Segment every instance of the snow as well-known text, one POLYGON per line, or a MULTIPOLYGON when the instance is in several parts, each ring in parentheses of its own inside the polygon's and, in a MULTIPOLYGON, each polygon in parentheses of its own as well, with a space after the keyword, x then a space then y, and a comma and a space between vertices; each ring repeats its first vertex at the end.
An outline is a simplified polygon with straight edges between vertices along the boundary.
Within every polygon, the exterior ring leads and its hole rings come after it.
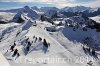
POLYGON ((38 18, 38 14, 33 10, 31 10, 33 9, 27 6, 24 7, 24 8, 27 13, 28 13, 27 16, 33 19, 34 19, 38 18))
POLYGON ((20 18, 22 17, 23 11, 24 10, 20 9, 17 14, 13 17, 13 21, 17 22, 19 19, 20 18))
POLYGON ((16 13, 4 12, 0 12, 0 21, 4 21, 8 22, 8 21, 12 20, 13 17, 16 13))
POLYGON ((88 7, 80 6, 77 6, 73 7, 66 7, 61 10, 68 11, 77 12, 81 12, 86 10, 90 10, 92 8, 88 7))
POLYGON ((30 17, 30 18, 34 20, 34 19, 38 18, 38 14, 33 10, 29 7, 27 6, 23 7, 25 8, 20 9, 14 17, 13 16, 13 21, 16 22, 21 18, 24 20, 26 19, 24 18, 30 17), (27 16, 28 17, 26 17, 26 16, 27 16))
POLYGON ((27 21, 22 25, 21 29, 22 27, 22 31, 25 30, 29 29, 32 25, 32 22, 31 21, 27 21))
POLYGON ((94 17, 90 17, 90 18, 99 23, 100 23, 100 16, 96 16, 94 17))
MULTIPOLYGON (((69 35, 68 36, 64 36, 63 33, 59 33, 58 37, 57 34, 51 36, 48 32, 49 31, 44 30, 44 27, 47 26, 47 23, 49 27, 50 26, 52 25, 46 22, 42 22, 37 20, 36 23, 39 25, 35 26, 32 26, 32 23, 29 21, 24 22, 24 24, 18 25, 18 27, 16 28, 11 27, 13 28, 9 30, 13 30, 12 29, 15 31, 11 32, 11 35, 9 35, 9 38, 5 39, 7 40, 2 41, 3 45, 4 46, 0 45, 1 46, 1 50, 5 57, 8 58, 12 59, 12 61, 10 60, 8 60, 12 66, 29 66, 27 65, 32 66, 32 65, 39 66, 56 66, 54 65, 61 66, 74 66, 72 65, 77 66, 81 66, 79 65, 83 66, 87 64, 88 61, 89 63, 89 60, 93 60, 92 59, 89 55, 89 58, 84 52, 82 49, 81 43, 77 43, 76 41, 76 44, 72 44, 74 43, 72 42, 68 39, 66 39, 66 37, 69 38, 71 37, 72 40, 72 38, 78 40, 83 36, 87 34, 85 34, 81 36, 80 35, 81 32, 77 31, 78 33, 75 35, 74 36, 74 31, 71 31, 73 30, 69 28, 68 30, 68 28, 64 29, 64 32, 66 32, 65 34, 69 33, 69 35), (38 42, 32 44, 32 50, 28 53, 29 54, 25 56, 23 50, 23 45, 20 45, 22 41, 22 40, 26 39, 23 37, 26 36, 30 38, 29 40, 32 41, 36 40, 34 39, 33 38, 34 34, 37 37, 41 37, 46 39, 48 43, 49 42, 50 43, 50 47, 48 48, 46 53, 45 54, 45 49, 44 51, 42 44, 41 46, 41 42, 36 41, 38 42), (17 46, 16 48, 18 48, 19 52, 21 55, 17 60, 13 60, 15 59, 11 57, 12 52, 9 56, 9 53, 5 54, 5 52, 9 46, 8 46, 9 44, 7 43, 13 43, 14 40, 16 40, 17 46), (52 63, 54 62, 50 63, 47 59, 44 58, 55 58, 53 59, 59 58, 63 59, 64 58, 70 58, 72 61, 69 62, 67 59, 65 62, 65 63, 61 60, 57 63, 58 62, 52 63), (78 62, 77 62, 76 58, 79 57, 86 57, 90 59, 87 61, 84 61, 84 63, 78 62), (19 27, 22 28, 23 28, 22 32, 15 38, 16 32, 19 31, 19 27), (37 59, 40 58, 45 59, 44 62, 40 62, 39 60, 35 60, 33 64, 32 62, 33 61, 29 59, 37 59), (26 64, 25 59, 27 59, 27 63, 26 64), (20 61, 20 59, 23 61, 19 62, 17 61, 20 61), (79 37, 79 38, 75 36, 79 36, 81 37, 79 37), (18 40, 21 39, 21 41, 18 40), (24 27, 27 26, 29 27, 24 27), (57 39, 58 38, 60 39, 57 39), (8 41, 10 42, 7 42, 8 41), (60 63, 61 62, 63 63, 60 63)), ((4 36, 5 38, 7 37, 5 36, 4 36)), ((5 35, 7 35, 6 33, 5 35)))
MULTIPOLYGON (((19 24, 14 22, 5 24, 0 24, 0 38, 2 37, 0 44, 0 60, 4 61, 5 58, 6 63, 4 63, 5 64, 13 66, 91 66, 87 64, 88 63, 90 64, 90 61, 92 61, 91 63, 93 63, 93 66, 100 66, 100 43, 100 32, 96 32, 96 30, 94 29, 87 28, 87 31, 82 31, 84 30, 80 27, 74 30, 73 31, 73 27, 69 27, 65 25, 60 26, 54 25, 53 25, 50 23, 45 21, 43 22, 38 19, 35 20, 33 19, 36 15, 32 9, 27 6, 23 8, 26 9, 26 13, 29 13, 25 15, 22 17, 26 19, 25 20, 24 22, 19 24), (92 41, 92 43, 88 46, 93 48, 95 47, 97 51, 96 52, 98 59, 97 59, 93 56, 89 55, 89 53, 86 54, 83 49, 84 44, 83 44, 82 40, 87 37, 91 37, 92 41), (20 55, 17 59, 16 55, 15 57, 12 57, 13 52, 10 52, 9 47, 10 49, 10 45, 13 45, 15 41, 16 45, 15 49, 18 49, 18 51, 20 55), (32 44, 28 53, 25 50, 26 46, 27 48, 27 44, 26 39, 29 38, 29 40, 27 40, 31 42, 31 44, 32 44), (47 43, 51 45, 47 48, 44 46, 43 45, 43 39, 46 39, 47 43), (48 31, 46 29, 46 27, 50 27, 51 30, 55 28, 58 30, 54 32, 48 31), (42 41, 39 40, 39 37, 43 38, 42 39, 42 41), (32 25, 36 22, 36 26, 32 25), (28 15, 32 15, 33 18, 32 18, 28 15), (6 64, 8 63, 9 61, 9 64, 6 64), (37 41, 36 39, 37 36, 37 41), (34 37, 35 35, 35 39, 34 37)), ((84 24, 85 20, 82 16, 73 16, 75 17, 71 17, 63 20, 68 20, 68 22, 71 22, 71 20, 74 24, 74 21, 78 23, 83 22, 84 24)), ((16 16, 20 16, 24 13, 22 11, 17 13, 18 15, 16 16)), ((53 21, 57 24, 61 21, 53 21)), ((2 64, 0 61, 0 65, 2 66, 7 66, 5 65, 1 65, 2 64)), ((53 11, 51 15, 54 14, 53 11)), ((49 13, 48 15, 50 16, 49 13)))
POLYGON ((2 54, 0 51, 0 66, 11 66, 7 60, 2 54))
POLYGON ((57 12, 58 11, 54 10, 51 9, 47 11, 44 15, 46 15, 46 16, 51 18, 53 15, 57 14, 57 12))

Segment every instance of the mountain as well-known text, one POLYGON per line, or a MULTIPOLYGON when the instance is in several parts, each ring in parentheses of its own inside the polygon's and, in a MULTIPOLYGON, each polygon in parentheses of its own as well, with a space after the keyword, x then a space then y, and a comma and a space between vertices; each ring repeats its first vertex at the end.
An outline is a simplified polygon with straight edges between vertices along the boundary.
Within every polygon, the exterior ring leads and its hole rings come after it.
POLYGON ((57 18, 57 10, 53 10, 52 9, 48 10, 45 14, 44 12, 44 15, 51 18, 57 18))
MULTIPOLYGON (((62 15, 67 17, 77 16, 77 14, 80 14, 80 13, 88 17, 94 17, 94 16, 97 16, 100 15, 100 8, 98 7, 98 8, 90 8, 90 7, 85 7, 85 6, 65 7, 65 8, 61 8, 61 9, 59 9, 55 7, 41 7, 41 8, 38 8, 38 7, 34 6, 33 7, 29 7, 27 6, 26 8, 24 8, 24 13, 25 11, 30 10, 28 11, 30 14, 29 15, 31 18, 35 19, 38 18, 38 15, 45 14, 47 12, 51 11, 52 13, 53 11, 57 11, 58 15, 62 15), (32 15, 31 15, 32 13, 30 13, 30 12, 34 11, 34 16, 33 17, 31 17, 32 15), (34 16, 35 16, 36 18, 34 18, 34 16), (31 11, 29 12, 29 11, 31 11), (38 13, 36 14, 36 13, 38 13), (39 14, 37 15, 37 14, 39 14), (52 10, 52 11, 51 10, 52 10), (35 12, 36 12, 36 13, 35 12), (36 16, 37 15, 37 16, 36 16)), ((0 12, 11 12, 11 13, 17 13, 20 9, 23 9, 23 8, 18 8, 18 9, 10 9, 10 10, 0 10, 0 12)))
POLYGON ((82 6, 78 6, 74 7, 67 7, 63 8, 58 12, 68 17, 76 16, 76 15, 81 13, 81 14, 86 16, 89 17, 93 17, 99 15, 100 15, 100 8, 99 7, 97 8, 93 8, 82 6))
MULTIPOLYGON (((97 22, 92 19, 89 18, 92 18, 88 16, 94 16, 98 14, 99 14, 99 8, 98 8, 87 10, 82 9, 81 12, 77 11, 78 10, 72 11, 68 10, 70 11, 57 10, 53 8, 49 9, 46 11, 41 11, 39 8, 39 12, 42 12, 42 19, 44 19, 44 21, 43 21, 37 18, 40 16, 37 12, 38 12, 38 11, 37 7, 32 8, 28 6, 26 6, 20 9, 19 9, 17 13, 11 14, 7 12, 1 12, 0 14, 2 14, 5 16, 10 16, 2 18, 4 19, 8 18, 14 15, 13 20, 15 22, 12 22, 4 24, 0 24, 0 57, 1 55, 0 60, 1 61, 0 66, 7 66, 3 64, 6 64, 10 66, 100 66, 100 23, 95 23, 97 22), (53 17, 55 19, 57 20, 54 20, 53 21, 53 17), (14 23, 16 22, 21 22, 19 23, 14 23), (57 25, 58 22, 58 24, 62 24, 61 25, 57 25), (61 19, 62 20, 58 20, 56 19, 61 19), (14 51, 17 49, 17 52, 14 51), (14 47, 13 49, 10 47, 14 47), (54 24, 52 23, 56 23, 56 24, 54 24), (57 17, 60 16, 59 18, 57 17), (68 17, 65 16, 70 16, 68 17), (24 23, 23 21, 24 19, 24 23)), ((95 19, 100 17, 97 16, 95 19)), ((0 15, 0 19, 1 17, 3 15, 0 15)))
MULTIPOLYGON (((35 26, 31 25, 35 22, 30 22, 30 20, 26 20, 25 22, 21 24, 9 23, 5 25, 0 25, 2 29, 1 28, 1 33, 2 33, 0 37, 2 37, 1 40, 0 50, 4 56, 9 62, 11 66, 45 66, 56 66, 54 65, 61 66, 84 66, 88 65, 87 66, 91 63, 94 63, 91 65, 98 66, 100 65, 99 60, 100 62, 100 56, 99 54, 95 54, 98 56, 94 56, 92 52, 94 48, 96 53, 99 53, 100 49, 100 33, 95 31, 96 30, 89 29, 86 31, 84 31, 80 28, 75 31, 72 29, 75 27, 69 27, 62 25, 61 27, 59 26, 55 26, 45 21, 46 22, 42 22, 39 20, 35 20, 37 25, 38 26, 35 26), (13 55, 14 51, 12 52, 8 49, 15 43, 16 45, 14 49, 15 49, 19 50, 17 52, 21 55, 19 56, 16 54, 14 57, 13 55), (78 61, 77 57, 81 58, 85 57, 84 60, 84 62, 78 61), (84 43, 86 38, 87 40, 86 42, 88 43, 87 45, 83 43, 84 40, 84 43), (48 47, 45 46, 44 43, 47 43, 48 45, 48 47), (54 30, 54 27, 56 30, 54 32, 50 31, 51 30, 54 30), (89 48, 90 48, 91 51, 87 50, 86 49, 89 48), (47 31, 48 28, 46 27, 48 27, 51 28, 47 31), (70 60, 67 61, 68 57, 70 60), (29 47, 29 50, 26 48, 29 47), (31 42, 31 46, 29 45, 31 42), (41 40, 39 39, 42 38, 41 40), (87 59, 88 57, 88 61, 87 59), (27 62, 26 60, 27 58, 27 62), (87 38, 88 36, 88 39, 87 38), (85 50, 84 49, 85 47, 85 50), (59 60, 60 59, 62 60, 59 60), (63 60, 65 61, 62 61, 63 60)), ((76 16, 71 19, 78 17, 82 18, 82 16, 76 16)))
POLYGON ((80 15, 67 18, 64 19, 64 21, 65 21, 67 26, 70 25, 68 26, 72 26, 83 27, 81 28, 85 27, 92 28, 96 28, 94 26, 96 22, 96 21, 93 20, 81 14, 80 15))
POLYGON ((39 11, 40 9, 36 6, 30 7, 34 10, 39 11))
MULTIPOLYGON (((73 13, 77 13, 74 15, 69 17, 65 17, 65 15, 67 16, 68 14, 61 14, 59 11, 59 10, 50 9, 43 13, 41 17, 41 21, 39 18, 38 20, 38 13, 33 9, 28 6, 25 6, 16 13, 13 19, 14 22, 12 22, 4 24, 0 24, 0 57, 1 55, 0 60, 2 62, 8 63, 6 61, 7 60, 11 66, 100 66, 100 24, 97 23, 93 20, 83 14, 84 11, 80 12, 69 12, 70 14, 73 13), (21 22, 19 21, 24 20, 24 22, 18 23, 14 23, 17 22, 21 22), (54 17, 56 16, 61 16, 58 18, 54 17), (53 18, 57 19, 59 20, 53 20, 53 18), (4 56, 6 59, 4 62, 4 56), (1 54, 2 52, 2 56, 1 54), (56 24, 53 24, 54 23, 56 24), (60 25, 57 25, 58 24, 60 25)), ((8 12, 5 12, 9 14, 7 14, 3 15, 6 16, 6 15, 10 17, 11 16, 8 12)), ((5 66, 3 65, 1 65, 3 63, 0 63, 0 64, 1 66, 5 66)), ((95 11, 99 11, 97 8, 95 11)), ((1 14, 5 14, 4 13, 1 12, 1 14)), ((65 13, 67 12, 65 11, 64 11, 65 13)))
POLYGON ((58 11, 59 9, 55 7, 41 7, 40 10, 44 12, 47 12, 49 10, 54 10, 58 11))
POLYGON ((62 10, 70 12, 81 12, 86 10, 90 10, 91 8, 90 7, 80 6, 77 6, 73 7, 66 7, 60 10, 62 10))
POLYGON ((12 20, 15 22, 20 23, 22 23, 24 21, 23 16, 24 16, 23 11, 23 9, 20 9, 17 13, 13 18, 12 20))
MULTIPOLYGON (((20 9, 24 9, 22 8, 18 8, 14 9, 10 9, 6 10, 7 9, 3 10, 0 10, 0 12, 6 12, 17 13, 20 9)), ((33 10, 39 11, 39 8, 35 6, 31 7, 33 10)))
POLYGON ((24 9, 25 12, 28 13, 27 16, 33 19, 37 19, 38 18, 38 14, 31 8, 29 6, 25 6, 24 9))
POLYGON ((90 17, 90 18, 99 23, 100 23, 100 15, 92 17, 90 17))
POLYGON ((33 10, 29 7, 27 6, 23 7, 25 8, 20 9, 17 13, 13 18, 13 21, 20 23, 23 22, 28 16, 30 19, 34 19, 33 20, 38 18, 38 14, 33 10), (26 16, 27 16, 27 17, 26 18, 26 16))
POLYGON ((0 10, 0 12, 7 12, 16 13, 21 9, 23 8, 15 8, 17 9, 13 9, 5 10, 0 10))
POLYGON ((90 17, 92 17, 100 15, 100 8, 92 8, 94 9, 87 10, 83 12, 84 15, 90 17))

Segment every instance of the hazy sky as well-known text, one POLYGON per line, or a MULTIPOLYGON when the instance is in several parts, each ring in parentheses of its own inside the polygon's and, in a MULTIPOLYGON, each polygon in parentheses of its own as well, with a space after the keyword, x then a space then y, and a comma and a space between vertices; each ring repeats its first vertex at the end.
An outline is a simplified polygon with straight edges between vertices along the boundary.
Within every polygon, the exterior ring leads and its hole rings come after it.
POLYGON ((22 7, 26 5, 33 6, 39 6, 37 7, 46 6, 50 6, 48 7, 52 6, 50 7, 55 6, 57 7, 60 8, 67 6, 77 6, 78 5, 79 6, 80 5, 94 7, 100 7, 100 0, 0 0, 0 9, 4 9, 8 8, 6 9, 18 7, 22 7))

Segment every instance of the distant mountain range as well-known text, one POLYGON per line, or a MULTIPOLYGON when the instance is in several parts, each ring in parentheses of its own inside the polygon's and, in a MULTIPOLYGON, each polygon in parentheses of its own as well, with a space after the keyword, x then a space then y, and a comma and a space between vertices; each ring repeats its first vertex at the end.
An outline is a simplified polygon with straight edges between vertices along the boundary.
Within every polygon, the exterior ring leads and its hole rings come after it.
MULTIPOLYGON (((59 9, 55 7, 43 7, 39 8, 36 6, 34 6, 30 8, 32 8, 32 9, 37 11, 46 13, 48 10, 55 11, 59 12, 58 13, 59 15, 59 13, 64 15, 68 17, 76 16, 76 15, 81 13, 82 14, 88 17, 92 17, 95 16, 100 15, 100 8, 98 7, 99 8, 94 8, 82 6, 68 7, 66 7, 59 9)), ((10 12, 15 13, 19 11, 19 10, 23 8, 19 8, 17 9, 4 10, 0 10, 0 12, 10 12)))

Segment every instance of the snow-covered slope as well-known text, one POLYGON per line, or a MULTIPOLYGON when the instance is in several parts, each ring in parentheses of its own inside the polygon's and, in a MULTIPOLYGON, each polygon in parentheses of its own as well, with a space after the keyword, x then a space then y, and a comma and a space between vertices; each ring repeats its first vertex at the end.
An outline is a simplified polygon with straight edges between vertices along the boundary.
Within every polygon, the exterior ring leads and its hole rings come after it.
POLYGON ((99 23, 100 23, 100 16, 96 16, 94 17, 90 17, 90 18, 99 23))
POLYGON ((0 65, 3 66, 11 66, 7 60, 2 54, 0 51, 0 65))
MULTIPOLYGON (((22 23, 14 23, 16 22, 4 24, 0 24, 0 51, 4 56, 7 60, 11 66, 100 66, 100 32, 97 32, 96 29, 92 29, 87 27, 88 25, 92 25, 93 24, 92 20, 87 17, 85 17, 81 15, 75 16, 68 18, 64 17, 66 18, 60 17, 64 21, 52 21, 55 22, 63 22, 63 24, 59 26, 55 25, 52 24, 46 21, 40 21, 37 16, 39 15, 34 11, 34 10, 27 6, 26 6, 18 12, 15 16, 17 18, 21 17, 25 21, 22 23), (10 50, 11 46, 14 46, 14 51, 12 51, 10 50), (18 50, 16 55, 13 55, 17 52, 15 52, 16 48, 18 50), (95 55, 93 55, 93 50, 95 50, 95 55), (88 49, 89 47, 90 49, 90 50, 88 49), (47 29, 50 28, 49 30, 47 29), (55 31, 52 31, 53 30, 55 31)), ((55 14, 55 11, 49 10, 46 12, 46 16, 50 17, 55 14)), ((56 12, 57 14, 57 11, 56 12)))
MULTIPOLYGON (((93 57, 85 54, 83 49, 81 48, 83 47, 82 43, 78 43, 77 40, 81 40, 84 37, 88 35, 90 35, 89 32, 93 32, 94 30, 93 31, 88 30, 87 32, 81 31, 80 29, 75 32, 72 28, 64 27, 65 26, 59 27, 58 25, 58 28, 60 28, 59 31, 55 32, 49 32, 45 30, 45 27, 48 26, 52 26, 51 24, 47 22, 43 22, 36 20, 36 22, 37 26, 32 26, 32 23, 33 25, 35 21, 31 22, 29 20, 23 23, 18 25, 19 24, 10 24, 16 26, 15 28, 10 26, 8 27, 12 29, 7 29, 3 28, 4 26, 2 25, 2 29, 1 32, 5 30, 7 32, 3 35, 3 38, 0 43, 0 49, 3 54, 7 59, 11 65, 12 66, 34 66, 56 66, 54 65, 61 66, 86 66, 89 61, 93 61, 92 62, 94 66, 99 66, 99 60, 93 59, 93 57), (14 41, 16 41, 15 43, 17 44, 16 47, 17 48, 19 53, 20 53, 20 58, 19 56, 16 60, 16 57, 12 57, 13 52, 11 52, 9 51, 10 46, 8 45, 13 45, 14 41), (25 41, 25 38, 26 40, 28 36, 29 38, 29 40, 32 44, 31 48, 27 55, 25 55, 25 53, 24 49, 27 44, 25 41), (47 42, 50 43, 50 47, 47 48, 43 47, 43 40, 41 41, 39 41, 39 37, 43 38, 41 39, 46 39, 47 42), (74 39, 75 40, 77 41, 75 43, 74 39), (85 33, 84 34, 84 35, 81 34, 85 33), (37 41, 36 39, 37 36, 37 41), (5 51, 7 51, 8 49, 8 52, 5 51), (34 37, 35 35, 35 39, 34 37), (73 41, 71 41, 72 39, 73 41), (83 58, 85 59, 82 59, 83 58), (39 60, 40 59, 42 60, 39 60)), ((93 33, 94 36, 96 34, 99 40, 100 33, 96 33, 95 31, 95 34, 93 33)), ((99 59, 99 54, 98 57, 99 59)), ((91 35, 92 37, 92 34, 91 35)))
POLYGON ((12 21, 12 19, 16 13, 4 12, 0 12, 0 21, 1 21, 9 22, 11 19, 12 21))

